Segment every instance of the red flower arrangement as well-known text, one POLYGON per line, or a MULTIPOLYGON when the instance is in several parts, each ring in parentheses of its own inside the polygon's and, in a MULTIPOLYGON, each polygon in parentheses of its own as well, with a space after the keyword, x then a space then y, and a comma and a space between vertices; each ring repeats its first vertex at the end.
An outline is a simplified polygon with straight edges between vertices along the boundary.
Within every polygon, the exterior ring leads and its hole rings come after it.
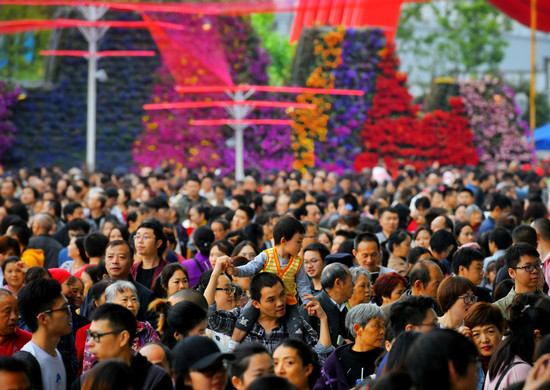
POLYGON ((396 171, 399 165, 410 164, 420 171, 436 161, 444 165, 454 165, 459 166, 476 164, 478 160, 473 144, 472 131, 468 127, 461 98, 451 98, 449 102, 451 107, 451 112, 439 110, 428 113, 420 120, 418 105, 412 104, 412 97, 408 92, 406 86, 407 75, 397 71, 399 62, 395 55, 395 47, 391 45, 380 52, 379 73, 377 79, 376 92, 363 129, 360 140, 365 150, 355 158, 354 168, 360 172, 366 167, 371 168, 382 163, 391 171, 396 171))

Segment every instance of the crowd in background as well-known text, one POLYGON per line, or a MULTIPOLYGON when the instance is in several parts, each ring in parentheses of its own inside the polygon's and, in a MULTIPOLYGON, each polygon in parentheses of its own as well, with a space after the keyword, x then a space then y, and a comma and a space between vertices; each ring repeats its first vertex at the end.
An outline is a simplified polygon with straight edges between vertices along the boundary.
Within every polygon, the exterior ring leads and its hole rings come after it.
POLYGON ((381 166, 358 173, 272 171, 264 176, 250 168, 241 182, 231 174, 193 172, 164 163, 158 168, 118 174, 97 172, 86 176, 80 169, 39 168, 0 172, 0 356, 0 388, 27 389, 353 389, 550 389, 550 298, 550 228, 547 179, 542 168, 512 163, 492 173, 478 170, 434 167, 421 173, 407 166, 392 175, 381 166))

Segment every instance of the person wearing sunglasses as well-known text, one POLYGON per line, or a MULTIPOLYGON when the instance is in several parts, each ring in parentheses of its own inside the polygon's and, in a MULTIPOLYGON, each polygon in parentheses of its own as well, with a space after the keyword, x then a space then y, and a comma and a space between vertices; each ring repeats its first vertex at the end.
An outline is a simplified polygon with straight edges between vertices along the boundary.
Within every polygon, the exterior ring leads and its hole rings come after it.
POLYGON ((544 294, 538 287, 543 275, 542 271, 543 267, 539 254, 535 248, 525 243, 519 243, 509 248, 503 256, 509 275, 514 281, 514 288, 511 289, 507 296, 495 302, 495 305, 501 309, 506 320, 509 320, 509 313, 506 309, 512 302, 516 295, 529 292, 548 298, 548 295, 544 294))
POLYGON ((437 319, 441 328, 458 330, 464 325, 464 319, 469 308, 477 302, 477 298, 474 294, 475 290, 475 285, 468 279, 461 276, 452 276, 443 280, 438 289, 437 294, 437 300, 444 314, 437 319))
MULTIPOLYGON (((162 368, 150 362, 138 352, 134 354, 132 343, 135 337, 137 326, 134 314, 128 309, 119 304, 105 303, 96 309, 92 316, 92 322, 87 332, 88 339, 87 346, 98 362, 108 359, 118 360, 128 364, 133 375, 133 390, 163 390, 172 388, 172 381, 170 375, 162 368)), ((71 389, 80 389, 90 371, 83 373, 72 385, 71 389)))

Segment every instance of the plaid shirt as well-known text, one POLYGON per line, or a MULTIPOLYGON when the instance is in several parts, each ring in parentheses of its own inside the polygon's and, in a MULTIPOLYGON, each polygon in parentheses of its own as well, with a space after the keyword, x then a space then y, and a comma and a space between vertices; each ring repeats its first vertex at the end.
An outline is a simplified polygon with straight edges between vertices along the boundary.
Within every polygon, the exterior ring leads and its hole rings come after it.
MULTIPOLYGON (((287 329, 285 317, 279 326, 273 329, 271 333, 267 334, 265 330, 256 320, 251 330, 247 333, 242 342, 247 342, 252 341, 264 345, 272 354, 280 342, 290 337, 287 329)), ((241 314, 242 308, 238 307, 230 311, 221 310, 217 310, 216 304, 209 306, 208 315, 208 328, 215 331, 231 336, 237 320, 241 314)), ((334 346, 326 347, 319 342, 317 334, 306 321, 300 318, 302 334, 303 339, 319 356, 321 366, 327 357, 334 350, 334 346)))

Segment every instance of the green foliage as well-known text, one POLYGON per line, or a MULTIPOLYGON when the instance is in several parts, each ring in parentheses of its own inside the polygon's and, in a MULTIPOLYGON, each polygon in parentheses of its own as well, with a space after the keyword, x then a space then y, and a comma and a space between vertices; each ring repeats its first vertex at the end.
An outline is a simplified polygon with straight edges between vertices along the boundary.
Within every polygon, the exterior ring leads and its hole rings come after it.
POLYGON ((252 14, 251 19, 252 25, 262 39, 261 46, 269 52, 272 62, 267 71, 269 78, 269 84, 278 86, 283 85, 290 77, 292 62, 294 56, 296 44, 289 44, 289 37, 281 34, 274 30, 274 14, 252 14))
POLYGON ((413 3, 403 5, 397 32, 398 50, 401 56, 411 52, 416 58, 430 59, 423 66, 421 61, 414 61, 420 69, 429 71, 433 77, 441 75, 450 75, 455 76, 480 72, 496 72, 504 56, 504 50, 507 45, 502 33, 511 29, 511 20, 495 8, 485 0, 448 0, 443 2, 417 4, 413 3), (435 20, 434 28, 422 28, 426 23, 428 19, 435 20))
MULTIPOLYGON (((19 81, 23 80, 28 81, 37 81, 42 80, 45 57, 39 55, 40 50, 47 49, 47 45, 51 35, 51 30, 41 30, 14 34, 0 35, 0 79, 19 81)), ((40 6, 0 6, 0 21, 9 21, 27 19, 51 19, 54 7, 40 6)))

